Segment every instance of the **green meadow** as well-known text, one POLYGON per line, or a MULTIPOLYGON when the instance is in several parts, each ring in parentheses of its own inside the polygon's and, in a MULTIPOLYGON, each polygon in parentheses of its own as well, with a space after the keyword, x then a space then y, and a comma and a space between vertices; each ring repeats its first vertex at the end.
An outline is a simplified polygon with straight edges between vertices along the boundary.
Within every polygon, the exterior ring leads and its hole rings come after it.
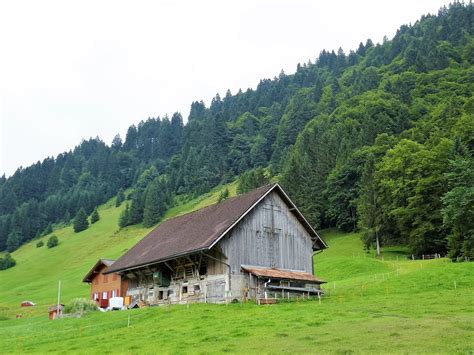
MULTIPOLYGON (((321 299, 301 299, 270 306, 258 306, 251 302, 225 305, 195 304, 102 313, 98 312, 87 314, 81 318, 67 318, 54 321, 48 320, 47 307, 56 302, 58 279, 62 286, 62 301, 67 304, 73 297, 88 296, 89 285, 82 283, 82 278, 99 257, 115 258, 121 255, 150 230, 134 226, 119 231, 116 220, 124 206, 117 208, 112 201, 98 209, 102 219, 84 232, 75 234, 69 226, 54 231, 60 242, 57 248, 36 248, 36 240, 22 247, 13 254, 18 266, 0 273, 0 352, 11 353, 39 352, 116 353, 281 353, 472 353, 474 349, 474 267, 472 263, 453 263, 446 259, 409 261, 403 248, 388 248, 384 250, 383 259, 364 253, 359 235, 328 231, 322 234, 330 248, 315 256, 315 274, 329 282, 325 286, 326 295, 321 299), (37 303, 37 307, 19 308, 22 300, 30 300, 37 303), (16 314, 22 314, 23 318, 15 319, 16 314)), ((220 190, 216 189, 210 193, 187 201, 167 212, 168 218, 197 209, 217 201, 220 190)), ((235 195, 235 183, 229 186, 231 195, 235 195)))

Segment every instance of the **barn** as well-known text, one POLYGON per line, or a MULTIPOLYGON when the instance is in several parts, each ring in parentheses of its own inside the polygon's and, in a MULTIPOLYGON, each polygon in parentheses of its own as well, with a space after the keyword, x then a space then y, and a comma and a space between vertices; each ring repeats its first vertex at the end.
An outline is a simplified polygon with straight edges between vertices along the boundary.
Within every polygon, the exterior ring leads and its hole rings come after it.
POLYGON ((152 305, 171 303, 202 302, 219 303, 237 300, 288 297, 319 294, 322 281, 314 275, 313 256, 317 252, 327 248, 326 244, 312 227, 278 183, 271 184, 211 206, 163 222, 108 268, 104 274, 118 273, 128 286, 127 294, 136 302, 152 305))

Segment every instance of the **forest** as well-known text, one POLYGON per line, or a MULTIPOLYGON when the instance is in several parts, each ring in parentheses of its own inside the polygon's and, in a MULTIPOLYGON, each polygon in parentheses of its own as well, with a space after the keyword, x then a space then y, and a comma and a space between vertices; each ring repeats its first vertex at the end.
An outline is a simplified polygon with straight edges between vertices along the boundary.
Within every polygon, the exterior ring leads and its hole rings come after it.
POLYGON ((256 88, 215 96, 208 107, 201 101, 193 101, 186 124, 178 111, 171 116, 153 117, 129 127, 123 140, 118 134, 109 145, 98 138, 84 140, 72 150, 19 169, 10 177, 0 177, 0 251, 13 251, 23 244, 50 231, 57 226, 71 223, 78 215, 89 216, 97 206, 117 195, 117 204, 126 203, 125 211, 117 222, 120 227, 141 223, 149 227, 158 223, 168 208, 208 191, 213 187, 240 178, 239 192, 247 191, 271 180, 280 182, 316 229, 338 228, 344 231, 361 231, 366 248, 391 245, 406 245, 414 255, 437 253, 453 257, 474 257, 474 49, 473 4, 455 2, 434 15, 426 15, 413 24, 401 26, 393 38, 375 44, 370 38, 348 53, 323 50, 314 61, 297 65, 295 74, 287 75, 283 71, 275 78, 261 80, 256 88))

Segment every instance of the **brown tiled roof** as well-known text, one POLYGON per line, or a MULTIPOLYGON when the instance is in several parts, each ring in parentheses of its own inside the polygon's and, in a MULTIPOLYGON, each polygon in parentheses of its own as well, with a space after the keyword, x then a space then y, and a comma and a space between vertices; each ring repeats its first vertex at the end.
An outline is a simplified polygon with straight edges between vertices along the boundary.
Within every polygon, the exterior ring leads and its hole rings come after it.
POLYGON ((288 270, 275 268, 267 268, 250 266, 246 266, 242 265, 242 270, 257 276, 264 277, 280 279, 288 280, 309 281, 319 283, 326 283, 322 280, 309 273, 301 271, 288 270))
POLYGON ((108 259, 99 259, 94 266, 86 275, 83 280, 83 282, 89 283, 90 281, 91 283, 94 276, 94 274, 98 273, 97 269, 103 265, 107 267, 110 267, 115 261, 116 260, 108 259))
MULTIPOLYGON (((203 250, 208 250, 219 240, 265 196, 271 191, 276 188, 283 198, 289 199, 278 184, 270 184, 241 195, 187 214, 173 218, 162 223, 113 264, 106 273, 121 271, 175 258, 184 255, 203 250)), ((321 249, 327 247, 296 208, 293 211, 303 224, 321 249)))

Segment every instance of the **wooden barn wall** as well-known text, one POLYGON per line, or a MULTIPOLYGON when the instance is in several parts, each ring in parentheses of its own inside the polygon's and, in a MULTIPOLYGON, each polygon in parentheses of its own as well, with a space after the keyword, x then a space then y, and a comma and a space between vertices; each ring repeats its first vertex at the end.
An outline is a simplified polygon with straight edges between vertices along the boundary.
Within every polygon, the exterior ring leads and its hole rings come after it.
POLYGON ((233 274, 240 273, 241 265, 250 265, 298 270, 312 273, 312 241, 310 236, 278 194, 273 191, 243 219, 233 231, 219 243, 220 247, 232 269, 233 274))
POLYGON ((210 275, 219 275, 228 273, 228 269, 226 265, 224 264, 228 262, 228 261, 226 257, 222 252, 219 245, 215 246, 210 252, 206 253, 216 259, 208 258, 207 261, 207 274, 210 275))

